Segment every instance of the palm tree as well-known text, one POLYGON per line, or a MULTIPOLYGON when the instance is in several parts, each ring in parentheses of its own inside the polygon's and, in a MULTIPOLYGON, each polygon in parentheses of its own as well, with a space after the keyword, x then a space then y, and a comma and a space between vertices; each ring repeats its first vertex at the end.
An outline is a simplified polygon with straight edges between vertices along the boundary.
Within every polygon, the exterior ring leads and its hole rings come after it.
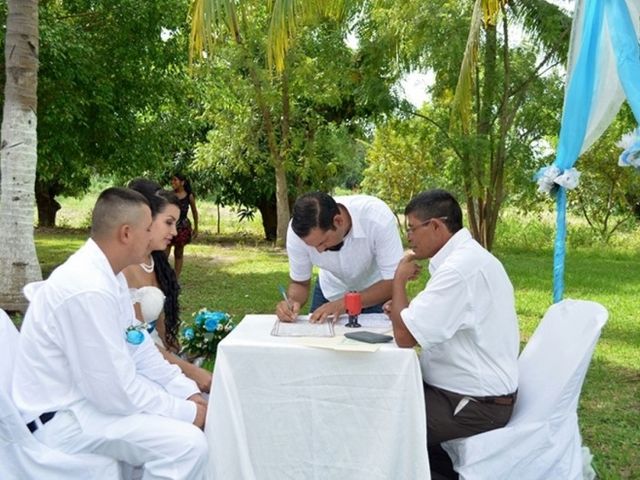
POLYGON ((37 159, 37 84, 39 36, 38 31, 38 0, 9 0, 6 24, 5 59, 6 77, 1 138, 0 244, 0 306, 9 311, 25 310, 27 303, 21 292, 23 286, 28 282, 40 280, 42 276, 35 248, 33 231, 34 209, 34 189, 37 159))
POLYGON ((464 138, 464 143, 473 147, 459 153, 462 166, 469 224, 474 237, 487 248, 492 248, 499 211, 506 195, 504 185, 504 169, 508 160, 507 135, 512 128, 518 111, 526 100, 527 90, 532 81, 544 71, 566 60, 568 41, 572 20, 557 7, 541 0, 475 0, 468 37, 451 111, 451 132, 464 138), (527 32, 543 47, 544 55, 528 79, 516 83, 511 76, 508 22, 517 20, 527 32), (501 92, 497 87, 498 68, 502 68, 501 92), (479 60, 482 33, 484 33, 483 58, 479 60), (500 17, 502 21, 501 39, 497 28, 500 17))
MULTIPOLYGON (((571 19, 556 6, 540 0, 475 0, 469 34, 452 107, 452 139, 462 137, 464 144, 474 147, 457 151, 462 165, 469 223, 474 237, 487 248, 492 247, 499 210, 505 197, 504 182, 504 170, 508 154, 506 142, 508 132, 512 129, 518 110, 526 99, 527 90, 533 78, 550 67, 551 61, 561 62, 565 60, 571 24, 571 19), (509 75, 509 35, 508 22, 516 19, 541 45, 546 55, 532 74, 531 78, 517 85, 509 75), (503 70, 502 92, 495 90, 497 73, 500 66, 503 70), (498 21, 502 18, 502 39, 497 31, 498 21), (484 47, 482 62, 478 64, 480 46, 484 47), (477 74, 482 71, 482 86, 477 74), (484 32, 484 46, 480 40, 484 32)), ((354 6, 365 2, 354 0, 269 0, 270 26, 267 42, 267 59, 286 80, 286 56, 291 40, 300 26, 324 16, 344 19, 354 6)), ((224 31, 240 44, 242 37, 235 5, 251 5, 250 0, 235 2, 231 0, 193 0, 191 44, 192 54, 198 54, 206 48, 212 49, 213 39, 224 31)), ((286 192, 286 149, 273 149, 271 155, 276 171, 278 211, 278 237, 283 240, 288 218, 288 207, 284 208, 286 192)), ((262 113, 266 124, 268 114, 262 113)))
POLYGON ((268 64, 278 73, 282 102, 282 115, 276 119, 264 99, 264 79, 260 76, 246 44, 247 26, 245 10, 254 6, 249 0, 238 2, 231 0, 192 0, 191 12, 190 57, 192 61, 200 57, 203 51, 214 51, 216 39, 229 38, 242 52, 246 69, 253 85, 257 107, 261 114, 263 127, 267 140, 270 158, 275 170, 277 223, 277 240, 279 244, 284 244, 290 215, 286 169, 288 160, 289 128, 289 103, 286 58, 290 40, 302 24, 316 18, 328 16, 334 18, 340 18, 344 11, 345 0, 268 0, 267 7, 270 17, 267 53, 268 64))

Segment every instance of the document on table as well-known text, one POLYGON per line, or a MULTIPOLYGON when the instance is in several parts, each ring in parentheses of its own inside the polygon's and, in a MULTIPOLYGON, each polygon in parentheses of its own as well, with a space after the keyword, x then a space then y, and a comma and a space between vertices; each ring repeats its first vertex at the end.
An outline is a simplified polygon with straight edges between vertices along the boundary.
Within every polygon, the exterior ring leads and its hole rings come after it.
MULTIPOLYGON (((300 315, 295 322, 282 322, 277 319, 270 334, 274 336, 295 337, 334 337, 336 332, 341 335, 348 331, 357 331, 361 329, 357 328, 349 328, 345 326, 348 321, 348 315, 342 314, 335 323, 330 320, 320 323, 311 323, 309 319, 309 315, 300 315)), ((392 330, 392 324, 387 314, 361 314, 358 318, 358 322, 361 326, 362 330, 367 330, 379 333, 386 333, 392 330)))
POLYGON ((276 336, 293 337, 334 337, 334 327, 333 322, 311 323, 308 316, 299 316, 295 322, 281 322, 279 319, 275 322, 270 335, 276 336))
MULTIPOLYGON (((358 316, 358 323, 366 330, 384 331, 385 332, 392 329, 392 324, 390 319, 385 313, 371 313, 369 314, 362 314, 358 316)), ((348 321, 348 315, 342 314, 335 323, 336 326, 345 326, 348 321)))

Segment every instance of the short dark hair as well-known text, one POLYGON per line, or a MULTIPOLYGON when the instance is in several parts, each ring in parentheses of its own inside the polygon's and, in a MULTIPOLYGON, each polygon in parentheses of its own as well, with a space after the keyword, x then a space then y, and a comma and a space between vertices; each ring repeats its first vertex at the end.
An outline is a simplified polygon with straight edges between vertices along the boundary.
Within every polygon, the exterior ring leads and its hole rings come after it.
POLYGON ((441 218, 451 233, 455 233, 462 228, 462 210, 456 198, 450 193, 444 190, 438 189, 433 189, 422 192, 413 198, 407 205, 405 209, 405 216, 413 214, 421 220, 425 221, 431 218, 441 218))
POLYGON ((103 191, 99 196, 94 207, 92 214, 91 235, 93 238, 101 236, 111 231, 115 228, 125 223, 134 223, 140 220, 140 207, 144 205, 150 208, 148 200, 140 193, 127 188, 112 187, 103 191))
POLYGON ((174 192, 162 189, 162 188, 158 183, 148 179, 142 178, 137 178, 129 182, 128 187, 129 188, 142 194, 147 200, 151 209, 152 217, 154 217, 165 208, 168 204, 172 204, 180 208, 180 203, 178 198, 174 192))
POLYGON ((323 231, 336 229, 333 222, 335 216, 341 213, 336 202, 331 196, 323 192, 310 192, 299 197, 296 201, 293 208, 292 223, 292 228, 295 234, 302 238, 307 237, 312 229, 317 228, 323 231))

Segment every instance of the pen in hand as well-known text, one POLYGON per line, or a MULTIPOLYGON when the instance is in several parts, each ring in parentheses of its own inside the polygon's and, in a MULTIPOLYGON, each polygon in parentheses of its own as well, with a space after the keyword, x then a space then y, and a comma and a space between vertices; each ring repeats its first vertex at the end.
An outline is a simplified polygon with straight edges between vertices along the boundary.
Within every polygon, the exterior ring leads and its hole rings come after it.
POLYGON ((290 311, 293 312, 293 308, 290 302, 285 289, 282 285, 279 285, 278 288, 280 292, 290 311))

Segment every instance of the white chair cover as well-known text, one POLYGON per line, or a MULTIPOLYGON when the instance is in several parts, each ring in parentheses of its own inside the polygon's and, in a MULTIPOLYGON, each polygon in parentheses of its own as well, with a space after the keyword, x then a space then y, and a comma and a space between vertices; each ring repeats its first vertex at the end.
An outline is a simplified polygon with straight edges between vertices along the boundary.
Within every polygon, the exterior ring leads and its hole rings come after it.
POLYGON ((10 394, 13 365, 19 334, 12 322, 3 310, 0 310, 0 479, 5 480, 26 480, 30 479, 65 480, 112 480, 120 478, 119 464, 116 460, 97 455, 89 454, 70 455, 50 448, 40 442, 30 433, 12 400, 10 394))
POLYGON ((565 300, 550 307, 519 358, 519 384, 518 397, 511 420, 506 427, 463 439, 452 440, 443 444, 462 480, 486 479, 551 480, 555 479, 570 480, 583 479, 583 460, 577 414, 577 406, 582 385, 600 332, 608 317, 608 311, 599 303, 577 300, 565 300))

